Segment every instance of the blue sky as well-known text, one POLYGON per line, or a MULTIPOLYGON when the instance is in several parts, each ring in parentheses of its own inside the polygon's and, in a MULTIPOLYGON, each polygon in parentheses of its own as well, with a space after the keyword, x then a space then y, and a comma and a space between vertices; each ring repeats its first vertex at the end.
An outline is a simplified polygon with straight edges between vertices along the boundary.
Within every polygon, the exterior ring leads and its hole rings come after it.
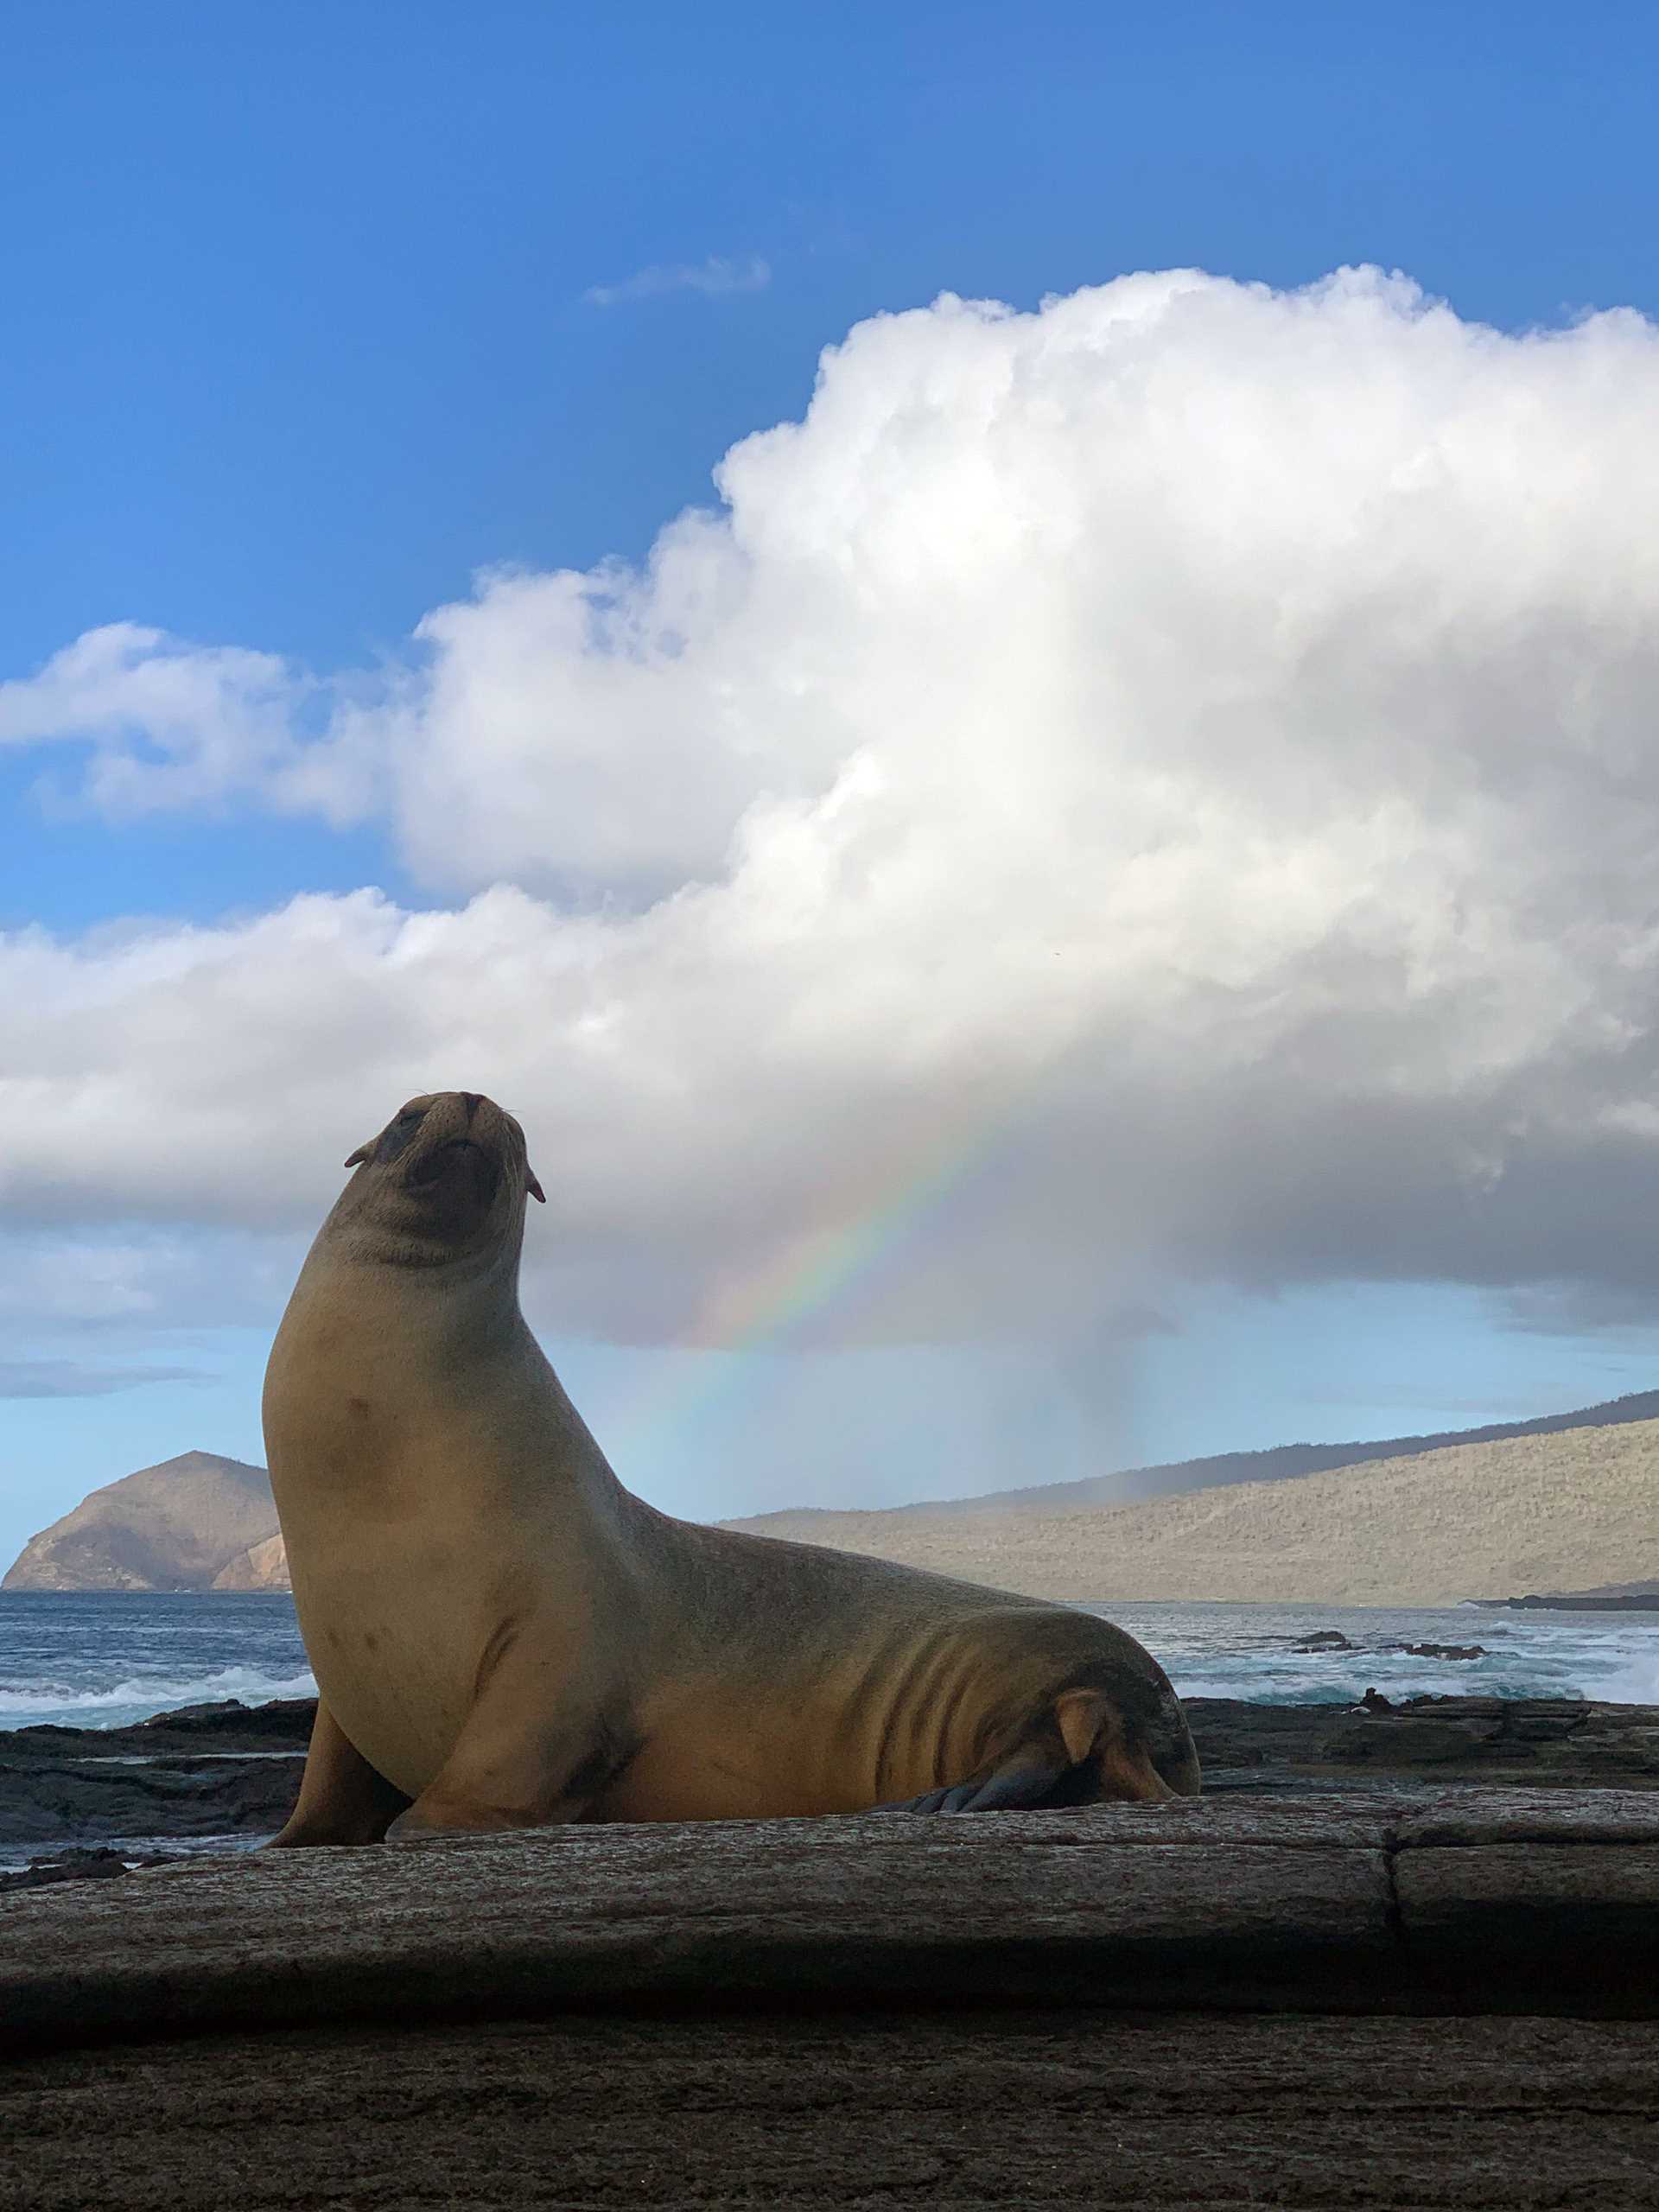
MULTIPOLYGON (((1659 205, 1651 149, 1659 29, 1649 10, 1611 4, 1580 20, 1541 7, 846 8, 823 20, 747 6, 580 13, 527 5, 107 8, 66 3, 13 16, 1 85, 0 683, 27 681, 83 633, 118 622, 280 661, 289 735, 338 734, 340 704, 437 650, 410 639, 431 609, 469 602, 478 571, 549 572, 641 560, 738 442, 805 414, 821 351, 869 320, 956 294, 1022 311, 1138 270, 1196 269, 1288 294, 1355 264, 1401 270, 1467 326, 1561 327, 1591 308, 1659 312, 1650 249, 1659 205)), ((876 1328, 865 1348, 733 1321, 737 1373, 720 1382, 719 1295, 646 1317, 609 1288, 546 1294, 546 1326, 601 1427, 658 1406, 630 1473, 683 1511, 917 1495, 1224 1447, 1475 1423, 1652 1384, 1642 1264, 1623 1261, 1543 1330, 1517 1327, 1516 1294, 1596 1274, 1571 1231, 1494 1230, 1466 1268, 1424 1236, 1390 1251, 1378 1215, 1343 1233, 1199 1252, 1185 1232, 1156 1254, 1155 1330, 1082 1328, 1073 1345, 1008 1344, 996 1315, 876 1328)), ((258 1153, 234 1179, 209 1144, 197 1185, 19 1165, 4 1203, 19 1290, 12 1360, 81 1371, 189 1367, 194 1380, 3 1401, 0 1552, 92 1483, 192 1444, 256 1455, 258 1354, 336 1143, 325 1115, 315 1171, 264 1202, 258 1153), (41 1252, 170 1237, 190 1292, 114 1291, 31 1304, 41 1252), (205 1256, 226 1225, 259 1247, 247 1264, 205 1256)), ((90 746, 152 766, 166 751, 124 706, 115 723, 35 734, 22 709, 0 755, 0 930, 46 930, 94 962, 113 925, 253 924, 303 892, 338 899, 374 885, 406 913, 451 913, 500 885, 568 914, 607 902, 639 911, 717 865, 665 830, 637 854, 581 830, 530 853, 480 833, 452 867, 416 796, 310 804, 239 770, 222 785, 105 805, 84 781, 90 746)), ((1588 1211, 1627 1220, 1649 1171, 1641 1155, 1596 1165, 1588 1211)), ((256 1132, 271 1088, 208 1057, 203 1082, 256 1132)), ((826 1142, 791 1183, 811 1235, 839 1172, 826 1142)), ((22 1000, 3 1071, 19 1114, 40 1110, 22 1000)), ((648 1208, 626 1220, 631 1268, 692 1235, 648 1208)), ((1570 1211, 1571 1176, 1542 1168, 1536 1219, 1570 1211)), ((622 1215, 594 1204, 583 1250, 599 1250, 622 1215)), ((365 1127, 385 1117, 376 1065, 361 1077, 365 1127)), ((187 1052, 169 1014, 148 1031, 155 1054, 187 1052)), ((1540 1125, 1542 1078, 1502 1125, 1540 1125)), ((562 804, 538 768, 520 810, 562 804)), ((1006 1247, 963 1230, 988 1275, 1006 1247)), ((1622 1002, 1605 1015, 1644 1037, 1646 1010, 1622 1002)))

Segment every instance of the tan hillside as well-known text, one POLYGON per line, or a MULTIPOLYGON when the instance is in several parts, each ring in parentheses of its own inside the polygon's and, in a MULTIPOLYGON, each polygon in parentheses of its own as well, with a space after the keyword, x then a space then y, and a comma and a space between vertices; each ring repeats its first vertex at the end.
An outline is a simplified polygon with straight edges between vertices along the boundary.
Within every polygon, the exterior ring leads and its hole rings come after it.
POLYGON ((283 1538, 279 1533, 268 1537, 233 1560, 217 1574, 212 1586, 218 1591, 270 1591, 286 1592, 291 1589, 283 1538))
POLYGON ((1659 1420, 1452 1447, 1319 1474, 1214 1488, 1128 1504, 1049 1513, 912 1508, 893 1511, 779 1513, 724 1525, 887 1558, 1036 1596, 1089 1600, 1179 1599, 1420 1605, 1624 1583, 1659 1575, 1659 1420))
POLYGON ((6 1590, 78 1592, 206 1590, 226 1566, 275 1532, 278 1519, 264 1470, 215 1454, 192 1452, 137 1472, 92 1493, 68 1514, 32 1539, 0 1585, 6 1590))

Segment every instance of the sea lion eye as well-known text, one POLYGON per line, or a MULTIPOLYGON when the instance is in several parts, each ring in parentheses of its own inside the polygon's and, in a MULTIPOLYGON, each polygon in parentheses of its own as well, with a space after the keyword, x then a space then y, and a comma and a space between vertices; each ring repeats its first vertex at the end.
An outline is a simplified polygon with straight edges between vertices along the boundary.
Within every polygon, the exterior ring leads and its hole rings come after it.
POLYGON ((378 1137, 360 1147, 344 1163, 349 1168, 372 1160, 380 1165, 388 1165, 396 1160, 406 1147, 429 1109, 425 1106, 410 1104, 401 1110, 378 1137))

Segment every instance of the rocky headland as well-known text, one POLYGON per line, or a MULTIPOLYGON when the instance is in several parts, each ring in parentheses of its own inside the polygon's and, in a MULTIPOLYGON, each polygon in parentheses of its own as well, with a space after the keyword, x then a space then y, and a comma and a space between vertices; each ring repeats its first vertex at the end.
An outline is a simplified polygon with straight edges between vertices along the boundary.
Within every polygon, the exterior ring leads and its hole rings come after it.
POLYGON ((279 1532, 270 1535, 236 1557, 218 1573, 211 1587, 219 1592, 288 1592, 291 1587, 284 1540, 279 1532))
POLYGON ((194 1451, 139 1471, 92 1492, 72 1511, 33 1537, 0 1584, 4 1590, 60 1592, 175 1592, 288 1587, 284 1560, 277 1580, 253 1579, 271 1574, 270 1543, 282 1551, 275 1504, 264 1469, 213 1453, 194 1451))

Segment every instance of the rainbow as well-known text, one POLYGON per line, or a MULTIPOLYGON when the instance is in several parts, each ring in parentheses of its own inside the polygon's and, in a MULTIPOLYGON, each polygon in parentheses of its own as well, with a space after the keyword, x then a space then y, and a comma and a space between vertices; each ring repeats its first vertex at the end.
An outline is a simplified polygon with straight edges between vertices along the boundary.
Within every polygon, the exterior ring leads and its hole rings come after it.
POLYGON ((682 1359, 665 1360, 656 1383, 614 1427, 617 1458, 623 1468, 648 1469, 660 1462, 673 1440, 727 1403, 763 1388, 769 1357, 786 1349, 807 1327, 868 1294, 914 1245, 939 1207, 988 1161, 1006 1125, 1000 1116, 988 1123, 979 1118, 940 1149, 936 1124, 924 1159, 913 1150, 894 1163, 849 1222, 796 1235, 743 1272, 716 1285, 671 1352, 702 1355, 689 1371, 682 1359))

